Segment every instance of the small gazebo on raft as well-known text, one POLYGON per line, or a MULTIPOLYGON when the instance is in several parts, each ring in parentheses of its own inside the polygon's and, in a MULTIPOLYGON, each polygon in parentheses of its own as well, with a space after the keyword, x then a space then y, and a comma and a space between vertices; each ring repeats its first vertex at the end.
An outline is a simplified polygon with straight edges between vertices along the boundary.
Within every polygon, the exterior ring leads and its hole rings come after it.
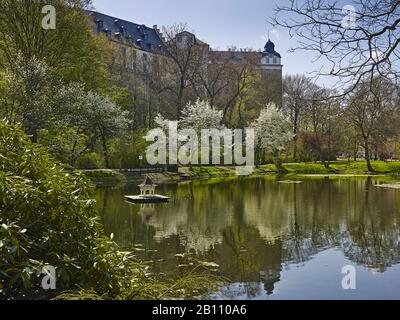
POLYGON ((146 176, 145 180, 139 185, 138 185, 140 188, 140 193, 142 196, 145 195, 155 195, 155 189, 158 185, 155 184, 149 176, 146 176))
POLYGON ((157 186, 152 180, 149 176, 146 176, 144 182, 137 186, 140 188, 140 195, 130 196, 129 195, 125 196, 125 199, 130 202, 138 204, 155 203, 159 203, 168 202, 170 198, 162 195, 155 194, 155 190, 157 186))

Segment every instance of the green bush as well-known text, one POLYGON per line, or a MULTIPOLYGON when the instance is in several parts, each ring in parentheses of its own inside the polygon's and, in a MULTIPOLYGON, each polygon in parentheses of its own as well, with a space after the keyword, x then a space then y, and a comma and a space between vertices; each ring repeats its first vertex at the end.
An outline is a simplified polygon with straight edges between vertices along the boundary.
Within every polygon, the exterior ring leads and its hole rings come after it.
POLYGON ((97 218, 97 214, 94 208, 94 201, 90 200, 92 195, 91 184, 82 175, 65 171, 62 166, 55 164, 42 148, 30 142, 22 131, 0 120, 0 290, 6 298, 17 297, 27 294, 33 296, 40 293, 41 271, 43 266, 48 264, 57 268, 57 289, 95 288, 99 291, 118 296, 122 288, 121 279, 127 276, 131 277, 135 270, 129 272, 123 269, 128 260, 124 254, 118 252, 116 244, 103 235, 103 229, 97 218))
POLYGON ((149 276, 148 267, 134 259, 130 252, 120 252, 117 246, 110 238, 105 236, 92 200, 92 187, 88 179, 78 173, 65 170, 63 166, 56 164, 43 148, 31 142, 20 129, 9 125, 4 121, 0 121, 0 298, 12 299, 19 298, 51 298, 57 296, 61 299, 147 299, 190 298, 202 292, 207 292, 218 284, 220 279, 216 277, 189 274, 181 279, 161 281, 149 276), (50 265, 56 268, 58 291, 46 293, 41 289, 41 271, 44 265, 50 265))
POLYGON ((146 135, 146 130, 137 130, 130 134, 121 138, 114 139, 110 142, 109 155, 109 168, 115 169, 119 169, 124 168, 124 169, 141 167, 141 165, 145 163, 145 160, 141 161, 139 160, 139 156, 145 156, 147 147, 149 144, 145 139, 141 138, 146 135))
POLYGON ((77 167, 80 169, 98 169, 102 167, 102 157, 95 153, 87 153, 89 154, 84 154, 80 156, 77 162, 77 167))
POLYGON ((98 185, 117 185, 115 184, 126 182, 126 177, 122 174, 112 170, 102 169, 104 170, 87 170, 83 171, 83 173, 86 177, 90 179, 93 184, 98 185))

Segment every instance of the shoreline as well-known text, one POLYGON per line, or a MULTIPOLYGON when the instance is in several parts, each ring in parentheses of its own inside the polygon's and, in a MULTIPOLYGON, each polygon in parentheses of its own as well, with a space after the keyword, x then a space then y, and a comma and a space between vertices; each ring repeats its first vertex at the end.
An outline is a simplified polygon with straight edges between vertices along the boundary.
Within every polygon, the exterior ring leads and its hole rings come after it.
POLYGON ((400 182, 400 174, 398 170, 400 167, 400 163, 391 164, 396 170, 377 171, 372 173, 366 171, 362 171, 363 162, 351 163, 337 162, 326 168, 322 164, 310 163, 292 163, 283 165, 284 170, 279 170, 272 164, 263 165, 256 167, 253 173, 247 176, 238 176, 234 167, 221 167, 217 166, 199 167, 182 167, 176 172, 150 173, 142 173, 122 172, 118 170, 109 169, 81 170, 81 172, 93 182, 96 187, 109 186, 115 186, 121 184, 140 182, 145 175, 149 175, 155 183, 168 183, 220 178, 250 178, 270 176, 278 176, 284 178, 303 178, 307 179, 318 178, 350 178, 365 177, 380 178, 388 182, 400 182), (336 169, 345 166, 349 165, 341 170, 336 169))

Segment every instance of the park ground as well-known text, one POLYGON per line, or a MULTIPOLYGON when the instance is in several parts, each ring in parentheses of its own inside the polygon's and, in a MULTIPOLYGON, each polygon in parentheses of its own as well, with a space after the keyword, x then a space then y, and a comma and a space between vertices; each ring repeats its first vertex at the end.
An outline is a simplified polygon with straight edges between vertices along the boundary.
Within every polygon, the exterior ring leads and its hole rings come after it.
MULTIPOLYGON (((339 176, 376 175, 383 175, 387 176, 394 181, 400 181, 400 162, 371 161, 374 172, 368 172, 366 162, 364 161, 336 161, 330 163, 328 167, 321 163, 291 163, 283 164, 280 170, 273 164, 267 164, 256 167, 251 176, 280 174, 283 175, 292 175, 322 176, 320 175, 339 176)), ((178 173, 169 172, 148 174, 158 183, 183 180, 200 179, 236 176, 236 171, 234 167, 208 166, 197 166, 192 168, 186 167, 179 168, 178 173)), ((95 184, 102 185, 109 185, 139 180, 144 174, 121 173, 119 170, 102 169, 98 170, 88 170, 84 171, 85 175, 89 177, 95 184)))

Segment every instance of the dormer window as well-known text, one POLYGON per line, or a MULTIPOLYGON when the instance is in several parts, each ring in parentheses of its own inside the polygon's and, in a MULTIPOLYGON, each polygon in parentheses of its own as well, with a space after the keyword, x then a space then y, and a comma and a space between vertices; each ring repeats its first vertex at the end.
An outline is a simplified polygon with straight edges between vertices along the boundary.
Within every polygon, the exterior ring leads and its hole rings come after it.
POLYGON ((124 26, 122 26, 119 28, 120 30, 121 35, 125 35, 126 34, 126 30, 124 26))
POLYGON ((102 20, 98 20, 96 21, 97 25, 97 31, 100 32, 104 29, 104 22, 102 20))
POLYGON ((111 37, 111 30, 107 28, 102 30, 104 31, 103 32, 109 37, 111 37))

